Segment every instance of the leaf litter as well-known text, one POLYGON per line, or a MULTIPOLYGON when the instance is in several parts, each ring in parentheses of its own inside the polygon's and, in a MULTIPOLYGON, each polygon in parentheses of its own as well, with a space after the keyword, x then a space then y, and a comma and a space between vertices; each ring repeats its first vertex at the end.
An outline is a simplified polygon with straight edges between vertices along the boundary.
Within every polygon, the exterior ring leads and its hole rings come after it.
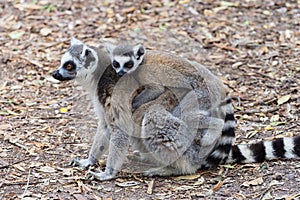
MULTIPOLYGON (((300 178, 299 163, 295 161, 273 161, 260 164, 223 166, 189 176, 148 178, 135 174, 138 178, 124 170, 118 176, 118 180, 99 182, 85 179, 85 172, 67 166, 72 157, 86 157, 96 128, 96 121, 90 104, 81 88, 70 82, 61 84, 51 78, 51 74, 60 64, 59 59, 68 46, 70 37, 74 36, 91 44, 98 45, 106 41, 132 40, 136 43, 143 43, 147 48, 169 51, 201 63, 209 68, 222 79, 231 91, 236 110, 237 122, 237 143, 266 138, 270 139, 296 135, 300 132, 299 115, 300 100, 299 91, 299 60, 300 46, 298 17, 300 13, 299 4, 295 1, 264 1, 260 2, 246 1, 237 2, 227 1, 139 1, 52 1, 8 1, 0 6, 0 66, 0 136, 1 140, 0 153, 0 199, 133 199, 226 199, 230 198, 245 199, 279 198, 294 199, 299 198, 300 178), (283 174, 279 183, 274 184, 278 173, 283 174), (118 182, 129 184, 122 187, 116 186, 118 182), (243 187, 242 183, 249 183, 248 187, 243 187), (132 181, 140 183, 131 186, 132 181)), ((96 167, 103 170, 103 165, 96 167)))

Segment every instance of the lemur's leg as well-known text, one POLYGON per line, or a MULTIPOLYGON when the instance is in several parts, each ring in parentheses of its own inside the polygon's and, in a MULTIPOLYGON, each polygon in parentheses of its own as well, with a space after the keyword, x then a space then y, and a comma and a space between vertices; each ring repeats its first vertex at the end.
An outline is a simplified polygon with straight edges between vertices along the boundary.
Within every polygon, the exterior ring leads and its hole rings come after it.
POLYGON ((111 137, 109 144, 109 150, 105 171, 103 172, 88 172, 88 176, 90 176, 98 180, 109 180, 115 177, 116 173, 121 169, 122 165, 124 162, 129 146, 129 136, 121 130, 117 128, 114 128, 111 137))
POLYGON ((94 137, 92 146, 90 150, 88 159, 83 159, 73 158, 70 163, 69 165, 74 166, 79 166, 84 169, 86 169, 90 166, 95 164, 107 150, 109 145, 110 136, 110 132, 105 121, 104 120, 100 120, 98 123, 97 131, 94 137))

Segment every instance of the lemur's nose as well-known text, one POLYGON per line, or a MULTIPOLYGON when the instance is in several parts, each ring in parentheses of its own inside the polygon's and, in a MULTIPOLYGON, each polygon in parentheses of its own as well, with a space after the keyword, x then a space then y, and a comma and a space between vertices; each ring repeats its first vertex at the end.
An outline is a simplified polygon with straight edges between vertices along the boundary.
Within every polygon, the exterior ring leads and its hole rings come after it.
POLYGON ((62 75, 59 73, 59 70, 55 70, 57 71, 53 72, 52 76, 54 77, 52 78, 58 79, 56 80, 62 81, 63 79, 62 75))
POLYGON ((121 78, 126 72, 122 70, 118 72, 118 74, 121 78))

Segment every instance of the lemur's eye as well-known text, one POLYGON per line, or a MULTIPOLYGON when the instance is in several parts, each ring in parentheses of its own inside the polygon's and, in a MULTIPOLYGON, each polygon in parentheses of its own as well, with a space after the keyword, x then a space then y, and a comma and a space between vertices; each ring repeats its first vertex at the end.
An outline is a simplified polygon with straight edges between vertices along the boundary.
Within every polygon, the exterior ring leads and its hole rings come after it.
POLYGON ((73 67, 71 64, 68 64, 66 67, 67 70, 70 71, 74 68, 73 67))
POLYGON ((131 69, 134 65, 133 61, 131 61, 133 60, 129 61, 126 63, 125 63, 124 67, 129 68, 127 69, 131 69))
POLYGON ((119 68, 120 66, 120 64, 116 61, 114 59, 113 63, 112 63, 114 68, 119 68))

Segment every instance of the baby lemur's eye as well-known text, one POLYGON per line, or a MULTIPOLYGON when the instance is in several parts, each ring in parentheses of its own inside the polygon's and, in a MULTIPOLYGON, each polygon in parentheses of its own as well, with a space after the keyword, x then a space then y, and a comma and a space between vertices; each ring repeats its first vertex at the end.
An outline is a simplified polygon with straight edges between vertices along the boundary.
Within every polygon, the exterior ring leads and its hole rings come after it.
POLYGON ((131 61, 133 60, 129 61, 126 63, 125 63, 124 67, 129 69, 133 67, 134 65, 133 61, 131 61))
POLYGON ((112 63, 114 68, 119 68, 120 66, 120 64, 116 61, 114 59, 113 63, 112 63))

